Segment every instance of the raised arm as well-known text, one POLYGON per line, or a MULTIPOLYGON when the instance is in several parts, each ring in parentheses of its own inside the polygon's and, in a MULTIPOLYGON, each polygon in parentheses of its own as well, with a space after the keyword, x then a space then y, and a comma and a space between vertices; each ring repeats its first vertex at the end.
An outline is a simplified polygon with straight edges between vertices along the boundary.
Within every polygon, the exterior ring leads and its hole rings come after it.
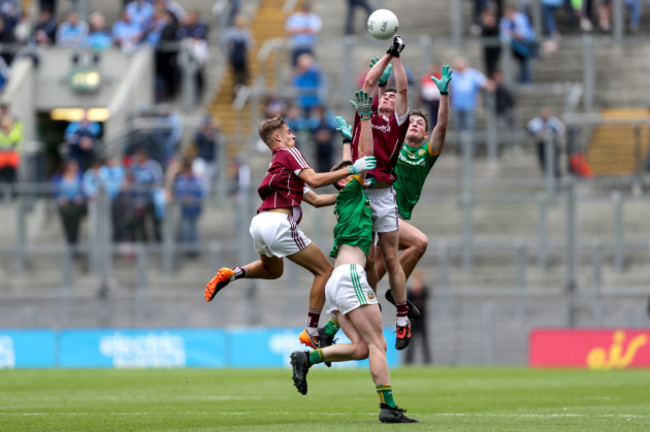
POLYGON ((342 154, 341 161, 348 161, 352 162, 352 152, 351 148, 352 134, 352 125, 348 125, 343 117, 337 115, 336 120, 338 126, 336 130, 338 131, 342 138, 342 154))
POLYGON ((388 66, 391 61, 392 57, 391 55, 387 53, 375 62, 366 76, 364 82, 362 90, 370 95, 374 91, 385 70, 388 66))
POLYGON ((448 122, 449 112, 449 84, 451 80, 452 70, 448 65, 443 65, 441 78, 439 79, 433 76, 429 77, 434 81, 438 88, 441 96, 439 106, 437 123, 431 133, 431 138, 429 144, 431 155, 437 155, 442 151, 444 144, 448 122))
POLYGON ((350 101, 358 113, 361 120, 360 124, 359 143, 358 149, 360 158, 370 156, 374 154, 373 145, 373 141, 371 125, 372 107, 372 102, 373 98, 367 92, 361 91, 355 93, 356 102, 350 101))
POLYGON ((393 59, 394 73, 396 89, 395 110, 398 117, 404 116, 407 112, 409 108, 408 101, 408 80, 405 68, 401 60, 400 55, 405 46, 401 36, 397 35, 393 37, 392 45, 387 52, 393 59))
MULTIPOLYGON (((379 79, 377 83, 376 92, 373 88, 373 92, 368 94, 376 100, 381 97, 386 89, 393 67, 392 63, 388 65, 384 70, 379 79)), ((369 65, 371 68, 379 61, 379 57, 371 58, 369 65)))

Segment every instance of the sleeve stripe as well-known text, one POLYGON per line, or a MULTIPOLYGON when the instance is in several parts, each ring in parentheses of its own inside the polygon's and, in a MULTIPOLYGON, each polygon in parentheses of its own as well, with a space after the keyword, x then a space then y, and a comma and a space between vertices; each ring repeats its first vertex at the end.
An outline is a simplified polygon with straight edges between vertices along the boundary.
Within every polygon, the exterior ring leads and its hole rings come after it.
POLYGON ((303 155, 300 152, 300 151, 294 148, 288 148, 289 151, 293 156, 298 163, 304 168, 308 168, 310 167, 306 160, 305 160, 303 155))

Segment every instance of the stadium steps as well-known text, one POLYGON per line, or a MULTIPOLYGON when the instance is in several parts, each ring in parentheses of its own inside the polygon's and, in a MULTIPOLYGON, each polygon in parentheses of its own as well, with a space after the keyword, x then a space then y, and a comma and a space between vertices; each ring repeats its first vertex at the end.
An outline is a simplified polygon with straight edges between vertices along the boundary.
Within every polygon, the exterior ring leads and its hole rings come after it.
MULTIPOLYGON (((284 23, 286 16, 282 10, 284 0, 262 0, 259 5, 250 25, 253 39, 255 43, 248 55, 249 67, 249 84, 254 83, 262 74, 268 86, 273 86, 275 80, 273 67, 276 53, 272 53, 264 64, 260 64, 257 60, 258 53, 266 40, 271 38, 284 36, 284 23)), ((210 104, 209 111, 219 122, 227 142, 226 157, 228 161, 241 152, 241 136, 245 137, 251 126, 249 117, 248 103, 239 111, 233 110, 233 87, 234 83, 232 71, 228 69, 210 104), (238 124, 241 120, 241 130, 238 130, 238 124)))
MULTIPOLYGON (((590 165, 595 175, 633 175, 643 169, 644 158, 648 149, 648 126, 646 125, 636 127, 631 125, 605 124, 596 127, 589 143, 587 157, 590 165)), ((630 121, 647 119, 650 113, 648 109, 606 109, 601 112, 603 120, 617 120, 630 121)))

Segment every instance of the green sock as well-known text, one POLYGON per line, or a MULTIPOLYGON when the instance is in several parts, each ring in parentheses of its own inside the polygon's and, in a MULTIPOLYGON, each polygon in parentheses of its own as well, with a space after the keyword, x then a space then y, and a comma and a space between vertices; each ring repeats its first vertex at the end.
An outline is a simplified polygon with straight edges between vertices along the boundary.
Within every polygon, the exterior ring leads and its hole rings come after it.
POLYGON ((377 385, 376 387, 380 402, 394 408, 396 407, 393 397, 392 393, 392 389, 390 385, 377 385))
POLYGON ((334 336, 337 332, 339 330, 340 326, 336 318, 332 317, 330 317, 330 318, 326 325, 324 329, 325 334, 329 336, 334 336))
POLYGON ((322 349, 317 349, 309 352, 309 361, 311 365, 319 364, 320 363, 324 362, 324 358, 323 354, 322 349))

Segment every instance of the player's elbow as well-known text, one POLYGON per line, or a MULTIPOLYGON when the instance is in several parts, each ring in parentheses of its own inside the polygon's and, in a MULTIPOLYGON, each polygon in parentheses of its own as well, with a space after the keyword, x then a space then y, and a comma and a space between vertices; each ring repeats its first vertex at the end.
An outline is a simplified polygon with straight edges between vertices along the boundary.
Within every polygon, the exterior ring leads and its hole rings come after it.
POLYGON ((310 187, 315 189, 323 186, 324 185, 321 179, 321 177, 316 174, 310 176, 308 176, 304 178, 303 179, 306 184, 310 187))

